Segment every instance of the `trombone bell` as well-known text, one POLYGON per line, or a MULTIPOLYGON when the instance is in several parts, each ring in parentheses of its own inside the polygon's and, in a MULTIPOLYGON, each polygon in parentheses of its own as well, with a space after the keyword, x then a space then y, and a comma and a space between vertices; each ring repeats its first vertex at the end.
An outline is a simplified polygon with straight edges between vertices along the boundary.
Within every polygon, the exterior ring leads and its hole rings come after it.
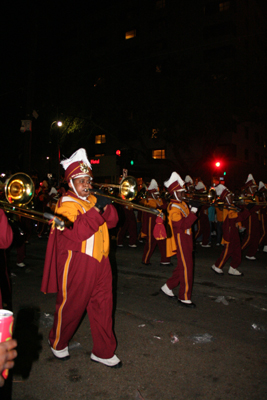
MULTIPOLYGON (((114 190, 115 188, 119 189, 119 193, 118 194, 121 199, 131 201, 136 198, 137 192, 137 183, 135 178, 131 176, 126 176, 128 177, 123 178, 120 183, 119 185, 115 184, 111 184, 103 183, 104 184, 98 183, 94 183, 93 186, 100 187, 100 189, 107 188, 108 191, 110 195, 115 195, 114 190)), ((114 199, 116 198, 115 196, 114 199)))
POLYGON ((120 197, 124 200, 132 201, 136 197, 137 193, 137 183, 134 177, 128 176, 123 179, 120 184, 119 191, 120 197))
POLYGON ((5 195, 7 200, 10 204, 19 205, 25 205, 29 203, 33 199, 34 195, 34 185, 32 180, 27 174, 21 173, 17 173, 9 178, 5 185, 5 195))

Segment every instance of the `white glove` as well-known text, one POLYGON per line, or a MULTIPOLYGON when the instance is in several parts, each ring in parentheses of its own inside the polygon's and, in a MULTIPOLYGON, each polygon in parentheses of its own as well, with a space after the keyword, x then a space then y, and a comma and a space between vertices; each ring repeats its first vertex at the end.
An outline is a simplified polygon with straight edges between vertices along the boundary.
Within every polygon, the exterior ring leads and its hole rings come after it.
POLYGON ((191 212, 196 213, 197 213, 198 209, 199 208, 193 207, 191 208, 191 212))

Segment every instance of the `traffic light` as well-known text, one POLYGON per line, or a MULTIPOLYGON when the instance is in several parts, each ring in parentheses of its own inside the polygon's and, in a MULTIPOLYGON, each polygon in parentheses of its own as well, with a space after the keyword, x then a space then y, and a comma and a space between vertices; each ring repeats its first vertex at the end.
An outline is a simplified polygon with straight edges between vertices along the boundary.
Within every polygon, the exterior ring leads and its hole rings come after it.
POLYGON ((119 150, 116 150, 116 154, 117 156, 121 156, 121 150, 117 149, 119 150))
POLYGON ((215 165, 218 169, 219 168, 221 164, 218 160, 216 163, 215 161, 215 165))
POLYGON ((134 160, 131 160, 130 163, 133 167, 134 164, 134 160))

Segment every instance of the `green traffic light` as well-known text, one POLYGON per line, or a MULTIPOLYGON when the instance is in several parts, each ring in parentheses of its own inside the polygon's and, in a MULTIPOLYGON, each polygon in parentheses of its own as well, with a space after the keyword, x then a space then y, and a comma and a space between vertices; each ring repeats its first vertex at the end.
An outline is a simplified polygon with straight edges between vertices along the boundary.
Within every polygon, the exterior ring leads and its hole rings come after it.
POLYGON ((226 173, 226 172, 224 172, 223 174, 225 177, 226 173))
POLYGON ((134 165, 134 161, 132 159, 130 162, 131 165, 134 165))

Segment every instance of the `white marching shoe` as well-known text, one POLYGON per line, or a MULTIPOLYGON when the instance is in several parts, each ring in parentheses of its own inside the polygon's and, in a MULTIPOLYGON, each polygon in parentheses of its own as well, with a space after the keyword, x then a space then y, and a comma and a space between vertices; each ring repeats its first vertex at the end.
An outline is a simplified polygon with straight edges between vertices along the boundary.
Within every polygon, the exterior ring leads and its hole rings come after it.
POLYGON ((242 273, 236 269, 230 266, 228 272, 229 275, 237 276, 241 276, 244 274, 242 273))
POLYGON ((220 274, 221 274, 221 275, 225 273, 221 270, 223 269, 218 268, 214 265, 213 264, 211 268, 215 273, 220 274))
POLYGON ((252 256, 251 257, 246 255, 245 257, 249 260, 256 260, 256 257, 252 256))
MULTIPOLYGON (((59 359, 64 360, 66 360, 70 358, 68 347, 68 346, 65 348, 61 350, 56 350, 52 347, 50 346, 51 350, 54 356, 59 359)), ((49 343, 48 341, 49 345, 50 345, 50 341, 49 343)))
POLYGON ((161 287, 161 291, 166 295, 170 297, 176 297, 171 289, 168 288, 167 284, 165 284, 161 287))
POLYGON ((92 361, 101 363, 109 367, 114 368, 120 368, 122 367, 122 363, 119 358, 115 355, 114 354, 112 358, 106 359, 100 358, 96 356, 92 353, 91 352, 91 356, 90 356, 92 361))

